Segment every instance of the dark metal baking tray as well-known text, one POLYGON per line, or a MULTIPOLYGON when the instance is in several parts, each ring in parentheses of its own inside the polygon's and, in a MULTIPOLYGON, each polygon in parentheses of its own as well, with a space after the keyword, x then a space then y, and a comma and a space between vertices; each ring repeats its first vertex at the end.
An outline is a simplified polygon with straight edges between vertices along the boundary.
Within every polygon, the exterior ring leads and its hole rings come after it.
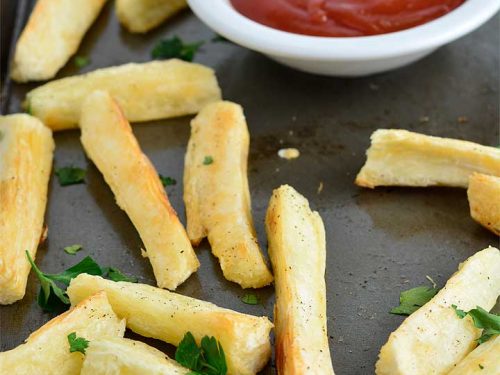
MULTIPOLYGON (((251 133, 249 172, 254 217, 260 241, 266 245, 263 221, 271 190, 286 182, 305 195, 324 220, 327 238, 327 268, 326 273, 330 346, 337 375, 372 374, 379 349, 404 318, 387 313, 397 303, 400 290, 427 283, 425 276, 429 275, 441 286, 463 260, 489 245, 497 245, 499 239, 470 219, 465 189, 443 188, 416 189, 398 188, 359 189, 352 182, 362 164, 371 132, 380 127, 397 127, 434 135, 465 139, 496 147, 499 143, 499 51, 498 16, 474 33, 441 49, 418 63, 389 73, 358 79, 340 79, 310 75, 286 68, 263 56, 230 43, 210 43, 214 34, 187 10, 156 30, 145 35, 132 35, 119 27, 112 3, 108 4, 85 38, 77 54, 90 56, 92 63, 78 72, 71 60, 57 76, 61 77, 123 63, 149 61, 151 48, 160 38, 177 35, 188 41, 208 40, 194 60, 215 68, 225 99, 243 104, 251 133), (300 148, 301 156, 293 161, 280 160, 276 151, 287 146, 300 148), (317 190, 321 181, 325 187, 320 194, 317 190)), ((37 262, 43 271, 57 272, 89 254, 104 265, 113 265, 149 284, 155 284, 150 264, 140 256, 140 238, 124 212, 117 207, 112 194, 97 169, 86 159, 79 141, 79 131, 56 132, 55 166, 74 165, 88 169, 86 184, 61 188, 52 177, 46 219, 49 229, 48 241, 38 250, 37 262), (62 247, 81 242, 85 250, 74 256, 65 254, 62 247)), ((173 205, 185 222, 182 198, 183 158, 189 135, 189 117, 135 125, 134 131, 145 153, 150 157, 160 173, 174 177, 179 183, 167 189, 173 205)), ((246 313, 272 316, 274 293, 271 287, 257 290, 264 306, 248 306, 239 301, 245 291, 224 279, 205 241, 197 251, 201 262, 201 269, 179 288, 178 292, 246 313)), ((20 344, 32 332, 52 317, 38 309, 35 299, 39 283, 32 274, 29 279, 26 297, 16 304, 0 307, 0 328, 1 350, 7 350, 20 344)), ((7 82, 3 113, 17 113, 26 92, 37 84, 21 85, 7 82)), ((24 22, 33 1, 19 1, 18 16, 24 22)), ((153 344, 171 352, 172 348, 150 339, 153 344)), ((263 373, 273 374, 272 363, 263 373)))

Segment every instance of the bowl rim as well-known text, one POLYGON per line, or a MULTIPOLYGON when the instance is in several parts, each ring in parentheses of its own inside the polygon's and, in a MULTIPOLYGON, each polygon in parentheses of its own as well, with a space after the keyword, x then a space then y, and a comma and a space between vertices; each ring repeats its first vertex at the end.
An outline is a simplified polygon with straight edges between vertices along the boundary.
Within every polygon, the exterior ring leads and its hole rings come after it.
POLYGON ((230 4, 230 0, 188 0, 188 4, 196 15, 211 28, 224 37, 236 43, 246 47, 272 56, 294 58, 305 60, 371 60, 406 55, 436 48, 459 38, 477 28, 495 15, 500 8, 500 0, 467 0, 457 8, 445 15, 422 25, 392 33, 359 37, 325 37, 296 34, 271 28, 256 22, 242 15, 230 4))

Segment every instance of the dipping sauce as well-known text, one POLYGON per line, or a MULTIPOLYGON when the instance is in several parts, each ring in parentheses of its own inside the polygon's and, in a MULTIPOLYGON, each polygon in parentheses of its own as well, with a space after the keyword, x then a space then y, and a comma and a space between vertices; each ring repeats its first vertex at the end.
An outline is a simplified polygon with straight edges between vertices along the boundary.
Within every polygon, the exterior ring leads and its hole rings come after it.
POLYGON ((230 0, 235 9, 250 19, 267 26, 292 33, 318 36, 341 37, 350 37, 383 34, 403 30, 429 22, 446 14, 461 5, 466 0, 230 0))

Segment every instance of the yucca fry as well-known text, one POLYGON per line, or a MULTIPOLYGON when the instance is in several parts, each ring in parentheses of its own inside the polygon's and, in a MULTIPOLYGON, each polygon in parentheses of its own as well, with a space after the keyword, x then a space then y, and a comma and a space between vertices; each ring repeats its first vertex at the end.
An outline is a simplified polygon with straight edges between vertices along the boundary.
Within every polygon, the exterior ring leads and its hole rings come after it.
POLYGON ((397 129, 380 129, 371 134, 371 145, 367 152, 367 160, 355 180, 356 184, 363 187, 373 188, 377 186, 404 186, 423 187, 436 185, 467 188, 470 175, 474 172, 500 176, 500 149, 460 140, 430 136, 397 129))
POLYGON ((56 131, 73 128, 77 128, 82 104, 86 97, 96 90, 108 91, 115 99, 123 109, 126 118, 131 122, 138 122, 168 118, 196 113, 207 104, 220 99, 221 93, 213 70, 202 65, 173 59, 164 61, 155 61, 139 64, 132 63, 118 66, 100 69, 86 74, 56 80, 31 90, 27 95, 25 104, 29 112, 43 121, 45 125, 56 131))
POLYGON ((186 210, 188 235, 193 244, 197 245, 207 235, 212 248, 212 252, 219 260, 225 278, 239 284, 244 288, 258 288, 270 284, 273 279, 258 244, 251 214, 251 201, 248 183, 247 166, 249 143, 249 135, 242 107, 230 102, 217 102, 209 105, 203 109, 191 123, 191 135, 188 145, 185 161, 184 184, 184 199, 186 210), (204 158, 209 158, 212 162, 206 163, 204 158))
POLYGON ((93 340, 86 351, 83 365, 81 375, 117 375, 121 374, 134 375, 183 375, 192 372, 188 369, 183 367, 160 351, 146 344, 141 342, 123 338, 109 338, 103 339, 93 340))
POLYGON ((158 26, 164 21, 183 9, 187 8, 187 4, 186 0, 116 0, 116 13, 121 24, 127 28, 130 32, 139 33, 144 33, 158 26))
POLYGON ((477 173, 473 173, 469 179, 469 186, 467 191, 470 208, 470 212, 473 219, 498 236, 500 236, 500 178, 498 177, 481 174, 477 173))
POLYGON ((500 293, 500 251, 492 246, 473 255, 460 265, 458 270, 448 281, 443 289, 426 304, 407 318, 396 331, 391 334, 387 343, 382 347, 376 367, 376 375, 409 375, 448 374, 464 357, 476 347, 476 340, 481 334, 480 330, 475 327, 470 317, 460 319, 452 307, 453 303, 465 311, 481 306, 484 310, 490 310, 495 304, 500 293))
POLYGON ((47 198, 48 185, 52 164, 54 145, 51 131, 47 128, 37 119, 25 114, 16 114, 5 116, 0 116, 0 304, 10 304, 23 298, 25 293, 27 280, 31 268, 24 251, 29 250, 30 255, 34 258, 42 235, 47 198))
POLYGON ((11 75, 14 80, 20 82, 46 80, 54 77, 59 70, 77 50, 85 34, 100 12, 106 0, 38 0, 24 29, 17 43, 14 56, 11 75))
POLYGON ((270 358, 271 350, 269 335, 273 325, 266 317, 257 317, 240 313, 219 307, 211 303, 185 296, 147 285, 124 282, 113 282, 100 277, 83 274, 72 280, 67 292, 72 304, 76 303, 99 290, 105 291, 115 312, 118 316, 126 319, 128 328, 142 336, 156 338, 177 346, 183 338, 186 332, 190 331, 199 343, 203 336, 214 336, 221 344, 224 350, 228 367, 228 373, 235 375, 246 375, 255 374, 263 368, 270 358))
POLYGON ((83 104, 80 124, 81 130, 81 141, 87 154, 101 172, 114 194, 118 205, 127 213, 140 235, 145 246, 147 255, 152 265, 158 287, 174 289, 198 269, 199 263, 184 228, 170 204, 164 188, 154 167, 147 157, 141 150, 129 124, 123 115, 118 105, 107 92, 97 91, 90 95, 83 104))
POLYGON ((327 332, 325 270, 326 253, 325 234, 322 220, 318 213, 310 209, 308 201, 290 186, 284 185, 274 191, 269 204, 266 217, 266 228, 269 245, 269 252, 275 277, 276 299, 274 318, 276 329, 276 363, 279 374, 334 374, 329 348, 327 332))
POLYGON ((84 357, 80 352, 71 353, 67 335, 75 332, 78 337, 82 337, 90 341, 101 338, 114 337, 123 337, 125 329, 125 322, 117 318, 111 307, 105 294, 101 292, 84 299, 77 305, 70 310, 56 317, 31 334, 25 343, 9 351, 0 353, 0 373, 14 375, 76 375, 80 373, 84 357))
POLYGON ((486 342, 480 345, 470 353, 461 361, 458 364, 448 375, 472 375, 476 374, 485 375, 496 375, 500 374, 500 335, 497 335, 486 342))

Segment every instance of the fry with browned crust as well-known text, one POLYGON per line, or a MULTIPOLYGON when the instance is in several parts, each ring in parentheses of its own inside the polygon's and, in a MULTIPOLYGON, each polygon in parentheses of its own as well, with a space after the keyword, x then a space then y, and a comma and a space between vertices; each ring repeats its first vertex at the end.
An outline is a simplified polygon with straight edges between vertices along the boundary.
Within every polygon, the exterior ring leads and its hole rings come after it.
POLYGON ((473 219, 498 236, 500 236, 500 178, 498 177, 475 173, 470 176, 469 183, 469 187, 467 192, 470 208, 470 212, 473 219))
POLYGON ((247 172, 247 163, 249 144, 249 134, 241 106, 230 102, 217 102, 205 107, 191 123, 191 134, 185 160, 184 185, 184 199, 187 217, 187 232, 193 244, 197 244, 207 235, 212 248, 212 252, 219 260, 225 278, 238 283, 244 288, 252 287, 257 288, 270 284, 273 279, 258 244, 251 214, 251 200, 249 190, 247 172))
POLYGON ((131 122, 140 122, 186 115, 196 113, 207 104, 221 99, 221 92, 213 70, 202 65, 174 59, 163 61, 155 61, 139 64, 131 63, 119 66, 100 69, 81 75, 69 77, 53 81, 32 90, 27 94, 25 105, 30 113, 39 118, 54 131, 77 128, 82 104, 88 95, 97 90, 104 90, 109 92, 122 108, 127 119, 131 122))
POLYGON ((174 15, 181 10, 186 8, 187 4, 186 0, 116 0, 116 12, 120 23, 126 27, 130 32, 139 33, 144 33, 158 26, 164 21, 174 15))
POLYGON ((290 186, 284 185, 274 191, 266 214, 266 228, 269 244, 269 252, 275 277, 276 301, 274 316, 276 328, 276 363, 279 374, 316 374, 321 375, 334 374, 329 349, 327 331, 325 271, 326 254, 325 233, 322 220, 318 213, 311 211, 308 201, 290 186))
POLYGON ((0 353, 0 374, 21 375, 79 375, 85 357, 79 352, 71 353, 67 335, 74 332, 78 336, 90 341, 101 338, 123 337, 125 329, 125 322, 116 316, 109 303, 105 293, 101 292, 84 299, 69 311, 56 317, 31 334, 25 343, 9 351, 0 353))
POLYGON ((107 92, 97 91, 90 95, 83 105, 80 125, 82 133, 81 140, 87 154, 101 172, 114 194, 118 205, 127 213, 143 240, 147 256, 151 262, 158 286, 163 288, 174 289, 188 278, 200 266, 185 230, 170 203, 155 168, 141 150, 129 124, 117 104, 107 92))
POLYGON ((500 176, 500 149, 481 145, 471 142, 453 139, 430 136, 397 129, 380 129, 371 134, 371 145, 367 152, 367 161, 357 176, 355 181, 357 185, 370 188, 378 186, 405 186, 422 187, 438 185, 467 188, 470 175, 474 172, 500 176))
POLYGON ((100 12, 106 0, 38 0, 24 29, 17 43, 14 56, 11 75, 14 80, 20 82, 44 80, 53 78, 77 50, 85 34, 100 12))
POLYGON ((128 328, 142 336, 156 338, 177 346, 188 331, 192 333, 198 344, 204 336, 214 336, 221 344, 225 353, 228 369, 228 374, 237 375, 252 375, 261 370, 270 358, 271 350, 269 334, 273 326, 267 317, 258 317, 219 307, 209 302, 192 298, 144 284, 124 282, 115 282, 86 274, 82 274, 72 280, 67 292, 72 304, 76 303, 99 290, 105 291, 115 312, 118 316, 126 319, 128 328))
POLYGON ((14 114, 16 115, 0 116, 0 304, 10 304, 24 297, 28 275, 31 268, 24 251, 29 250, 30 255, 34 258, 42 235, 47 198, 48 185, 52 164, 54 145, 51 131, 47 128, 37 119, 25 114, 14 114))

